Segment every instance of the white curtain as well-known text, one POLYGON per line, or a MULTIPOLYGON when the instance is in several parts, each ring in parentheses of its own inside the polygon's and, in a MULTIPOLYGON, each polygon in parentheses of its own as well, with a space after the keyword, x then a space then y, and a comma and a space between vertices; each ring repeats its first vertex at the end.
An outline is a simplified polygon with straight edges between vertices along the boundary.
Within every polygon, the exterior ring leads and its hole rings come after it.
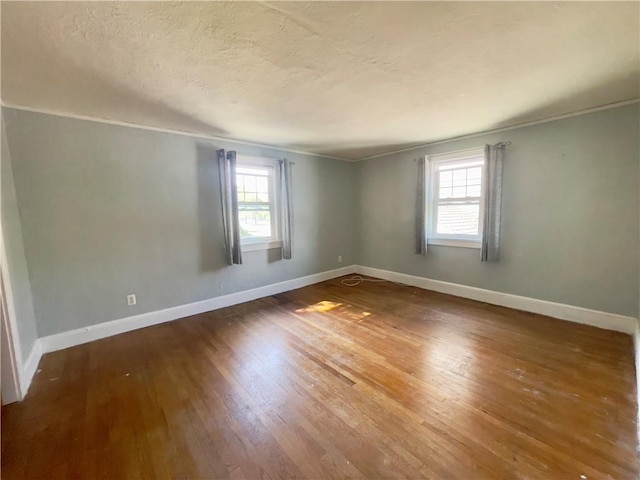
POLYGON ((505 149, 508 143, 499 143, 495 145, 485 145, 485 160, 484 183, 485 195, 483 213, 483 230, 481 248, 481 261, 499 261, 500 251, 501 215, 503 164, 505 149))
POLYGON ((285 159, 279 161, 279 168, 281 211, 282 219, 281 223, 282 251, 282 259, 292 259, 293 247, 293 201, 292 178, 292 168, 293 162, 285 159))
POLYGON ((426 231, 427 213, 427 193, 428 186, 427 182, 428 164, 428 159, 424 157, 417 159, 417 180, 416 203, 415 228, 415 254, 427 255, 427 235, 426 231))
POLYGON ((236 151, 225 152, 222 148, 216 152, 218 161, 220 182, 220 186, 225 242, 225 252, 228 265, 238 264, 242 264, 241 245, 238 206, 236 175, 236 151))

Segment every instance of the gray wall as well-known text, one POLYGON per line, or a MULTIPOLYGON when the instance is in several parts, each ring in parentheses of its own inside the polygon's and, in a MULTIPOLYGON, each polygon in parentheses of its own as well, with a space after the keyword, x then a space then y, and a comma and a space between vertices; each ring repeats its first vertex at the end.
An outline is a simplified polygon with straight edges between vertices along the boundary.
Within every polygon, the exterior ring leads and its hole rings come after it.
POLYGON ((349 163, 236 144, 21 111, 5 108, 4 112, 23 233, 26 256, 28 261, 38 332, 42 336, 142 313, 184 304, 345 266, 356 263, 356 236, 351 222, 356 216, 356 195, 353 189, 355 168, 349 163), (294 159, 294 199, 295 205, 294 260, 279 261, 279 250, 245 252, 243 265, 230 267, 224 263, 217 169, 215 150, 219 148, 234 149, 241 153, 294 159), (126 294, 137 293, 137 306, 127 307, 126 294), (343 264, 337 264, 337 255, 343 255, 343 264))
POLYGON ((1 205, 2 227, 9 274, 18 326, 18 334, 20 342, 23 362, 27 359, 37 338, 37 333, 31 289, 25 253, 23 247, 23 239, 14 184, 10 152, 6 139, 4 118, 2 118, 1 133, 1 153, 0 157, 1 169, 0 173, 1 181, 1 205))
POLYGON ((489 135, 455 141, 358 163, 360 179, 360 233, 362 237, 360 263, 367 266, 619 314, 638 317, 639 267, 639 119, 639 105, 628 106, 489 135), (479 250, 430 245, 427 258, 413 254, 416 166, 413 160, 421 155, 446 152, 510 139, 504 170, 502 259, 496 263, 480 263, 479 250))
MULTIPOLYGON (((5 108, 4 113, 24 242, 19 279, 25 323, 21 330, 25 347, 36 338, 28 289, 30 279, 38 332, 41 336, 222 295, 356 263, 426 277, 631 316, 638 316, 640 230, 639 225, 639 109, 638 104, 495 134, 459 140, 355 164, 261 148, 27 112, 5 108), (432 246, 426 259, 413 254, 413 240, 416 169, 413 159, 428 153, 438 153, 511 139, 505 168, 502 260, 497 263, 480 263, 478 250, 432 246), (217 148, 235 149, 241 153, 290 158, 295 161, 295 260, 280 261, 277 250, 244 253, 245 265, 229 267, 224 264, 217 171, 214 153, 217 148), (137 293, 138 306, 126 307, 126 294, 137 293)), ((21 232, 13 197, 13 217, 4 213, 14 190, 3 159, 3 225, 19 249, 21 232)))

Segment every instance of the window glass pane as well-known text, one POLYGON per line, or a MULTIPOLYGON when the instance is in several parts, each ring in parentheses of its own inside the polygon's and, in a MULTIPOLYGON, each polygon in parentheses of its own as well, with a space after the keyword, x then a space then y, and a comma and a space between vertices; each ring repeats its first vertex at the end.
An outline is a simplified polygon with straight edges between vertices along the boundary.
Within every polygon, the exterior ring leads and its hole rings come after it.
POLYGON ((452 190, 452 196, 455 197, 465 197, 466 195, 466 187, 464 186, 454 186, 452 190))
POLYGON ((257 192, 256 191, 256 177, 252 175, 245 175, 244 178, 245 191, 257 192))
POLYGON ((439 198, 443 199, 446 198, 450 198, 451 196, 451 189, 450 187, 448 188, 440 188, 439 194, 439 198))
POLYGON ((453 185, 456 186, 462 186, 466 185, 466 172, 465 168, 460 170, 454 170, 453 173, 453 185))
POLYGON ((479 219, 479 203, 471 204, 450 204, 438 205, 437 210, 437 218, 436 233, 441 234, 478 235, 479 219))
POLYGON ((450 187, 452 184, 452 172, 450 171, 445 171, 440 173, 439 180, 440 187, 450 187))
POLYGON ((479 197, 481 194, 481 187, 478 183, 478 185, 471 185, 467 187, 467 196, 470 197, 479 197))
POLYGON ((481 177, 482 169, 481 167, 478 167, 474 168, 469 168, 467 171, 467 177, 470 182, 475 181, 479 181, 481 177))
POLYGON ((256 193, 252 192, 248 192, 244 194, 244 201, 247 202, 257 202, 258 200, 258 196, 256 193))
POLYGON ((269 179, 274 170, 257 166, 238 166, 236 177, 238 192, 239 223, 242 240, 265 238, 274 238, 272 230, 269 191, 270 186, 269 179))
POLYGON ((267 210, 239 210, 239 221, 240 225, 241 239, 262 238, 269 238, 272 236, 271 227, 271 216, 267 205, 267 210))
POLYGON ((260 193, 268 193, 268 179, 269 178, 260 176, 261 177, 256 177, 256 181, 257 191, 260 193))
POLYGON ((461 157, 461 158, 438 162, 435 165, 436 181, 431 184, 436 190, 436 205, 432 212, 432 224, 434 231, 429 233, 435 236, 439 235, 452 236, 472 236, 477 238, 480 231, 479 223, 480 199, 482 192, 483 159, 480 155, 469 158, 461 157))

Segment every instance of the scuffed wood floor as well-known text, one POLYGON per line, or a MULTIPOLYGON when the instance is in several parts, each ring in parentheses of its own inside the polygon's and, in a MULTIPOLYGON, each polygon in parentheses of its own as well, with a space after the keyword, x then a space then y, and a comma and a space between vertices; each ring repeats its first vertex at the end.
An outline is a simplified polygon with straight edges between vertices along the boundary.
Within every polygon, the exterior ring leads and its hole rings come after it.
POLYGON ((635 378, 631 336, 385 282, 346 287, 337 279, 287 293, 86 344, 45 356, 26 400, 2 409, 2 479, 103 478, 433 478, 628 479, 637 478, 635 378))

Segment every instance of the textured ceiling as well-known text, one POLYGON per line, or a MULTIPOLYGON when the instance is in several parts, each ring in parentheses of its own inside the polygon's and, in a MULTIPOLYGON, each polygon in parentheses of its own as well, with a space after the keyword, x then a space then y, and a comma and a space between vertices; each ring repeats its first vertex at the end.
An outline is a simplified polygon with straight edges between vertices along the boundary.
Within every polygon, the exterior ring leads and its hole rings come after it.
POLYGON ((182 2, 1 2, 2 33, 2 101, 7 104, 271 144, 352 159, 356 159, 402 147, 545 118, 639 97, 639 2, 586 2, 582 3, 518 2, 289 2, 182 2))

